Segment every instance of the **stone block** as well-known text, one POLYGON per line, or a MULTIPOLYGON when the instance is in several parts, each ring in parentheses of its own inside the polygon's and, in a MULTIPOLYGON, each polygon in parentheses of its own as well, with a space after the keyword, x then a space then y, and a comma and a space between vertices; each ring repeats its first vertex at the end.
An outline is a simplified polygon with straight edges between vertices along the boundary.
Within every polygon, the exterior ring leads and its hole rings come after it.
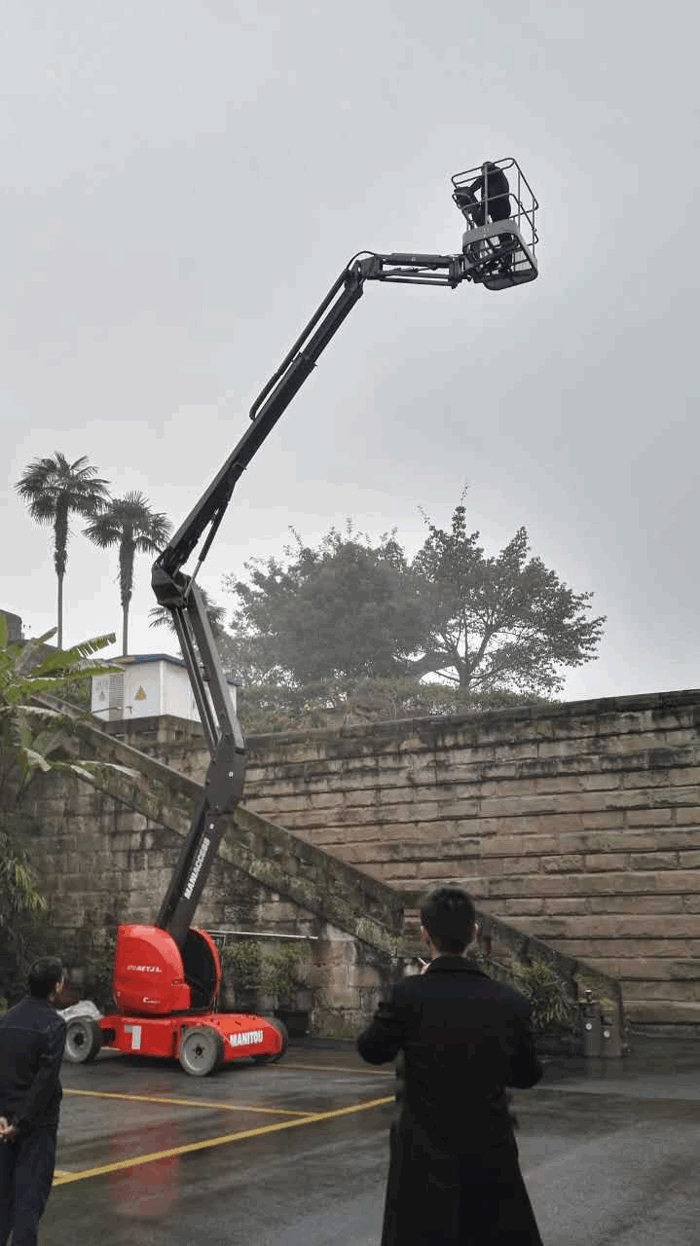
MULTIPOLYGON (((588 915, 590 902, 589 897, 564 897, 558 896, 537 901, 528 902, 533 904, 537 903, 542 906, 540 910, 531 909, 525 910, 531 912, 540 911, 547 915, 558 915, 562 916, 573 915, 588 915)), ((515 903, 508 900, 507 904, 515 903)))
POLYGON ((661 870, 675 869, 678 865, 678 854, 672 852, 654 851, 643 853, 631 853, 629 861, 629 868, 633 870, 644 870, 648 869, 661 870))
POLYGON ((516 924, 521 916, 540 914, 546 912, 545 905, 547 902, 540 898, 534 899, 515 899, 505 900, 502 906, 502 910, 505 916, 512 916, 516 924))
POLYGON ((478 817, 481 813, 481 802, 473 796, 465 796, 455 799, 452 794, 446 799, 440 799, 434 803, 436 812, 432 816, 448 819, 456 818, 461 819, 468 817, 478 817))
POLYGON ((700 850, 694 851, 681 850, 677 853, 679 866, 683 869, 688 869, 690 870, 700 868, 700 850))
POLYGON ((581 788, 585 791, 597 791, 612 790, 618 788, 622 785, 623 776, 618 772, 607 772, 597 768, 594 772, 580 774, 580 780, 581 788))
POLYGON ((541 859, 542 868, 545 873, 570 873, 584 870, 584 856, 578 854, 576 855, 543 856, 541 859))
POLYGON ((693 981, 666 981, 662 982, 646 980, 638 981, 627 979, 625 983, 624 992, 625 1001, 662 1001, 670 1003, 676 1003, 681 1002, 699 1004, 697 983, 693 981))
POLYGON ((487 898, 489 894, 489 885, 487 880, 478 879, 468 875, 461 876, 455 871, 445 875, 437 874, 422 878, 419 890, 421 897, 435 887, 445 885, 449 880, 466 889, 471 897, 475 900, 479 900, 487 898))
POLYGON ((641 916, 627 915, 610 919, 599 917, 597 924, 601 934, 606 933, 607 923, 614 925, 614 934, 618 936, 650 939, 659 938, 679 938, 684 939, 700 937, 700 923, 697 916, 686 913, 681 915, 647 915, 641 916))
POLYGON ((499 816, 514 815, 522 817, 551 815, 556 814, 570 815, 574 813, 584 814, 590 812, 597 812, 606 801, 613 798, 614 794, 600 795, 595 792, 573 792, 564 794, 552 795, 541 794, 531 797, 484 799, 481 803, 481 816, 499 816))
POLYGON ((674 810, 675 816, 675 825, 690 825, 700 829, 700 804, 685 808, 677 808, 674 810))
MULTIPOLYGON (((496 835, 484 840, 484 849, 490 856, 525 855, 525 846, 527 842, 529 851, 537 851, 530 842, 539 838, 534 836, 526 836, 522 834, 515 835, 496 835)), ((552 850, 556 847, 557 842, 555 837, 550 839, 552 850)))
POLYGON ((481 874, 485 876, 503 876, 508 875, 521 876, 525 874, 539 874, 541 869, 541 860, 538 856, 494 857, 485 853, 474 867, 481 874))
POLYGON ((334 809, 344 804, 344 798, 342 793, 324 793, 320 792, 311 794, 306 798, 312 809, 334 809))
MULTIPOLYGON (((619 955, 618 960, 618 970, 615 976, 621 977, 625 982, 625 992, 629 982, 668 982, 673 979, 672 969, 675 964, 682 963, 671 960, 668 956, 645 956, 643 952, 638 956, 627 956, 619 955)), ((689 961, 684 963, 700 965, 700 962, 689 961)), ((689 978, 700 975, 688 974, 689 978)))
POLYGON ((665 1001, 661 1003, 649 1000, 629 1000, 625 997, 625 1011, 628 1022, 652 1026, 657 1023, 666 1026, 676 1023, 681 1025, 686 1024, 700 1025, 700 1000, 692 1003, 673 1001, 665 1001))
POLYGON ((441 879, 471 875, 476 867, 472 858, 444 860, 434 859, 416 863, 418 878, 422 880, 426 878, 441 879))
MULTIPOLYGON (((482 798, 505 797, 509 798, 524 797, 533 797, 543 790, 538 785, 540 781, 530 778, 508 778, 499 780, 486 780, 471 785, 472 794, 482 798)), ((567 788, 557 790, 571 790, 567 788)))
POLYGON ((621 811, 607 808, 598 812, 587 813, 582 820, 583 827, 588 830, 622 828, 625 824, 625 814, 621 811))
POLYGON ((406 879, 416 878, 419 877, 420 862, 414 860, 405 862, 393 861, 386 863, 382 868, 382 876, 388 884, 393 886, 397 883, 401 883, 406 879))
MULTIPOLYGON (((633 913, 672 914, 687 911, 684 907, 682 895, 648 893, 643 895, 618 895, 614 901, 615 910, 619 913, 633 913)), ((606 896, 591 896, 588 900, 591 914, 604 913, 609 913, 611 908, 611 899, 606 896)))
POLYGON ((678 960, 671 962, 669 968, 670 972, 669 975, 671 979, 676 980, 700 981, 700 958, 689 960, 678 960))
POLYGON ((670 768, 666 773, 671 784, 684 786, 689 785, 696 785, 700 784, 700 766, 687 765, 689 766, 674 768, 670 768))
POLYGON ((700 871, 686 870, 667 870, 666 872, 654 873, 656 888, 659 892, 665 891, 676 892, 683 891, 700 893, 700 871))
POLYGON ((650 809, 635 808, 627 810, 626 817, 626 825, 631 828, 639 826, 664 827, 671 824, 673 812, 670 808, 656 808, 650 809))
MULTIPOLYGON (((422 798, 435 800, 435 788, 421 788, 420 792, 425 793, 425 797, 417 795, 420 790, 403 782, 395 786, 393 777, 390 787, 375 783, 372 791, 373 799, 379 805, 388 805, 403 804, 422 798)), ((350 797, 350 802, 354 804, 354 797, 350 797)))
POLYGON ((377 969, 370 966, 356 966, 353 971, 349 985, 359 990, 381 990, 383 985, 381 972, 377 969))
POLYGON ((621 774, 622 788, 641 791, 645 789, 669 786, 669 776, 671 772, 667 769, 661 770, 651 770, 647 767, 635 768, 621 774))
POLYGON ((559 838, 559 848, 564 852, 570 852, 623 854, 632 849, 653 850, 657 843, 657 836, 652 833, 644 833, 628 830, 596 830, 583 832, 579 834, 563 835, 559 838))
MULTIPOLYGON (((555 775, 546 775, 530 780, 532 794, 556 795, 578 793, 584 790, 580 775, 570 772, 566 772, 555 775)), ((511 794, 510 789, 507 789, 507 795, 511 794)))
POLYGON ((614 854, 605 852, 584 855, 583 862, 585 871, 600 871, 621 870, 626 867, 629 858, 624 854, 614 854))
POLYGON ((536 897, 544 897, 560 894, 581 894, 586 880, 584 876, 553 876, 533 875, 516 878, 512 876, 505 878, 488 878, 487 883, 487 894, 492 900, 511 898, 522 896, 529 898, 536 897))
POLYGON ((523 913, 518 919, 517 924, 519 930, 542 940, 561 939, 566 937, 566 919, 543 915, 528 915, 523 913))
MULTIPOLYGON (((375 781, 364 786, 351 786, 347 784, 341 787, 340 785, 328 794, 335 796, 335 807, 357 808, 375 805, 380 806, 380 789, 375 781)), ((329 802, 329 808, 334 807, 329 802)))
POLYGON ((462 857, 480 858, 482 854, 480 839, 463 836, 458 836, 453 839, 431 840, 418 841, 404 845, 394 845, 393 855, 399 857, 410 856, 419 859, 431 854, 438 855, 443 859, 462 857))

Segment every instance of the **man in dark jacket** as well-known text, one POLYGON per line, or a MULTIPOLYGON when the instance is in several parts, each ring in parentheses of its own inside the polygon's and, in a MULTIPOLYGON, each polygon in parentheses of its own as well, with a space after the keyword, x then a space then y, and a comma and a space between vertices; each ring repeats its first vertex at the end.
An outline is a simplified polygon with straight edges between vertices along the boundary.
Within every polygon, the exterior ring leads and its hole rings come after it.
POLYGON ((383 1064, 399 1056, 397 1067, 396 1113, 390 1136, 390 1160, 381 1246, 543 1246, 521 1172, 505 1087, 530 1088, 539 1082, 544 1072, 533 1045, 529 1000, 514 988, 494 981, 462 955, 476 933, 474 905, 466 892, 456 886, 433 890, 421 907, 421 937, 431 959, 420 973, 393 986, 387 1001, 381 1002, 371 1024, 356 1040, 360 1055, 371 1064, 383 1064))
POLYGON ((488 161, 482 165, 481 176, 467 186, 459 188, 456 193, 460 206, 474 221, 477 226, 483 226, 486 222, 487 214, 493 222, 510 219, 511 213, 509 182, 505 172, 492 162, 488 161), (481 193, 481 201, 476 200, 476 192, 481 193))
POLYGON ((63 965, 58 958, 46 957, 35 962, 29 973, 29 994, 0 1018, 0 1246, 5 1246, 11 1230, 13 1246, 36 1246, 39 1222, 50 1193, 55 1163, 56 1138, 62 1093, 59 1074, 66 1039, 66 1024, 54 1007, 64 985, 63 965))

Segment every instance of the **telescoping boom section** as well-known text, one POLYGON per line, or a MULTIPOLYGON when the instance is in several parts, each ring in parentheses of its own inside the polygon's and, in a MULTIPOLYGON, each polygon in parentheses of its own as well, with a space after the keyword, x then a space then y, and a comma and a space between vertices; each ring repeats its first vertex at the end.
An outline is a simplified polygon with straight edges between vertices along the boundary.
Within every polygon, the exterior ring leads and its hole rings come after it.
POLYGON ((81 1020, 67 1039, 68 1057, 75 1060, 89 1059, 102 1040, 123 1050, 160 1055, 178 1055, 188 1073, 209 1072, 224 1060, 249 1055, 262 1059, 279 1059, 286 1041, 282 1027, 269 1019, 214 1012, 221 978, 217 949, 209 935, 193 926, 194 914, 220 844, 227 818, 242 799, 246 766, 246 747, 196 577, 209 551, 239 479, 370 282, 452 287, 470 281, 498 291, 537 277, 535 216, 537 204, 516 162, 508 158, 453 177, 453 196, 468 225, 458 254, 360 252, 349 261, 251 408, 249 426, 199 501, 154 563, 151 582, 158 603, 170 611, 193 689, 211 759, 192 823, 153 926, 119 926, 113 986, 120 1013, 100 1020, 97 1035, 81 1020), (182 568, 196 550, 196 564, 189 575, 182 568))
MULTIPOLYGON (((465 232, 461 254, 361 253, 344 268, 307 325, 250 409, 251 423, 210 485, 153 566, 152 585, 158 602, 170 610, 192 684, 212 760, 192 826, 156 921, 180 945, 185 937, 220 841, 221 815, 232 811, 241 799, 245 774, 245 744, 195 578, 208 552, 229 503, 236 483, 317 363, 320 356, 363 293, 366 281, 456 287, 467 280, 502 290, 538 275, 534 254, 536 199, 524 199, 525 180, 515 160, 498 162, 506 168, 514 189, 510 199, 512 217, 499 223, 500 235, 492 233, 477 254, 471 228, 465 232), (184 564, 203 540, 192 576, 182 574, 184 564), (528 223, 527 243, 523 235, 523 219, 528 223)), ((452 179, 455 188, 465 177, 461 174, 452 179)), ((487 182, 483 208, 489 210, 487 182)))

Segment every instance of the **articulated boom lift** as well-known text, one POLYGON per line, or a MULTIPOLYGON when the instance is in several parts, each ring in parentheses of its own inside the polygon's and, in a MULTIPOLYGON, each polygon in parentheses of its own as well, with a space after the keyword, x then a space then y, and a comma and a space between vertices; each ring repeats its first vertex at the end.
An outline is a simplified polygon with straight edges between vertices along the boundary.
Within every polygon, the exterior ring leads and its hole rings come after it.
MULTIPOLYGON (((246 766, 246 748, 196 578, 220 525, 237 481, 316 364, 317 360, 360 297, 368 280, 454 287, 468 280, 496 290, 530 281, 537 277, 535 215, 538 205, 515 160, 507 159, 495 166, 510 174, 509 218, 475 225, 472 214, 475 196, 464 186, 474 170, 453 177, 454 197, 468 221, 461 255, 359 253, 344 269, 281 364, 252 405, 249 426, 212 483, 153 565, 152 585, 157 601, 171 612, 201 718, 211 760, 190 829, 154 925, 122 925, 118 928, 112 989, 119 1011, 94 1022, 78 1016, 69 1022, 65 1054, 76 1063, 92 1059, 103 1045, 127 1052, 178 1059, 188 1074, 204 1075, 228 1061, 250 1056, 260 1062, 280 1059, 286 1047, 285 1027, 275 1019, 247 1014, 227 1014, 215 1011, 222 974, 217 950, 211 936, 191 923, 225 828, 224 817, 234 812, 242 796, 246 766), (187 576, 181 568, 203 539, 193 573, 187 576)), ((489 211, 486 187, 482 194, 485 216, 489 211)))

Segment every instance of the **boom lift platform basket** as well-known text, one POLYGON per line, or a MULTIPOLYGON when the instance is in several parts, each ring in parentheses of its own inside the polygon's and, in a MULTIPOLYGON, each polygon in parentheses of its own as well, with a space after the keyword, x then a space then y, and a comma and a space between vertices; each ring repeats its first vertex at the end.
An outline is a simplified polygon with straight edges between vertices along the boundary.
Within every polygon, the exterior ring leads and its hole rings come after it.
POLYGON ((536 216, 539 205, 517 161, 512 157, 490 163, 490 169, 499 171, 507 179, 508 191, 501 189, 504 184, 502 178, 484 175, 485 166, 477 166, 452 176, 453 198, 468 224, 463 237, 463 252, 471 267, 471 280, 495 291, 534 280, 538 274, 536 251, 538 240, 536 216), (475 182, 482 182, 480 200, 472 187, 475 182), (497 180, 497 190, 493 189, 493 182, 497 180))

